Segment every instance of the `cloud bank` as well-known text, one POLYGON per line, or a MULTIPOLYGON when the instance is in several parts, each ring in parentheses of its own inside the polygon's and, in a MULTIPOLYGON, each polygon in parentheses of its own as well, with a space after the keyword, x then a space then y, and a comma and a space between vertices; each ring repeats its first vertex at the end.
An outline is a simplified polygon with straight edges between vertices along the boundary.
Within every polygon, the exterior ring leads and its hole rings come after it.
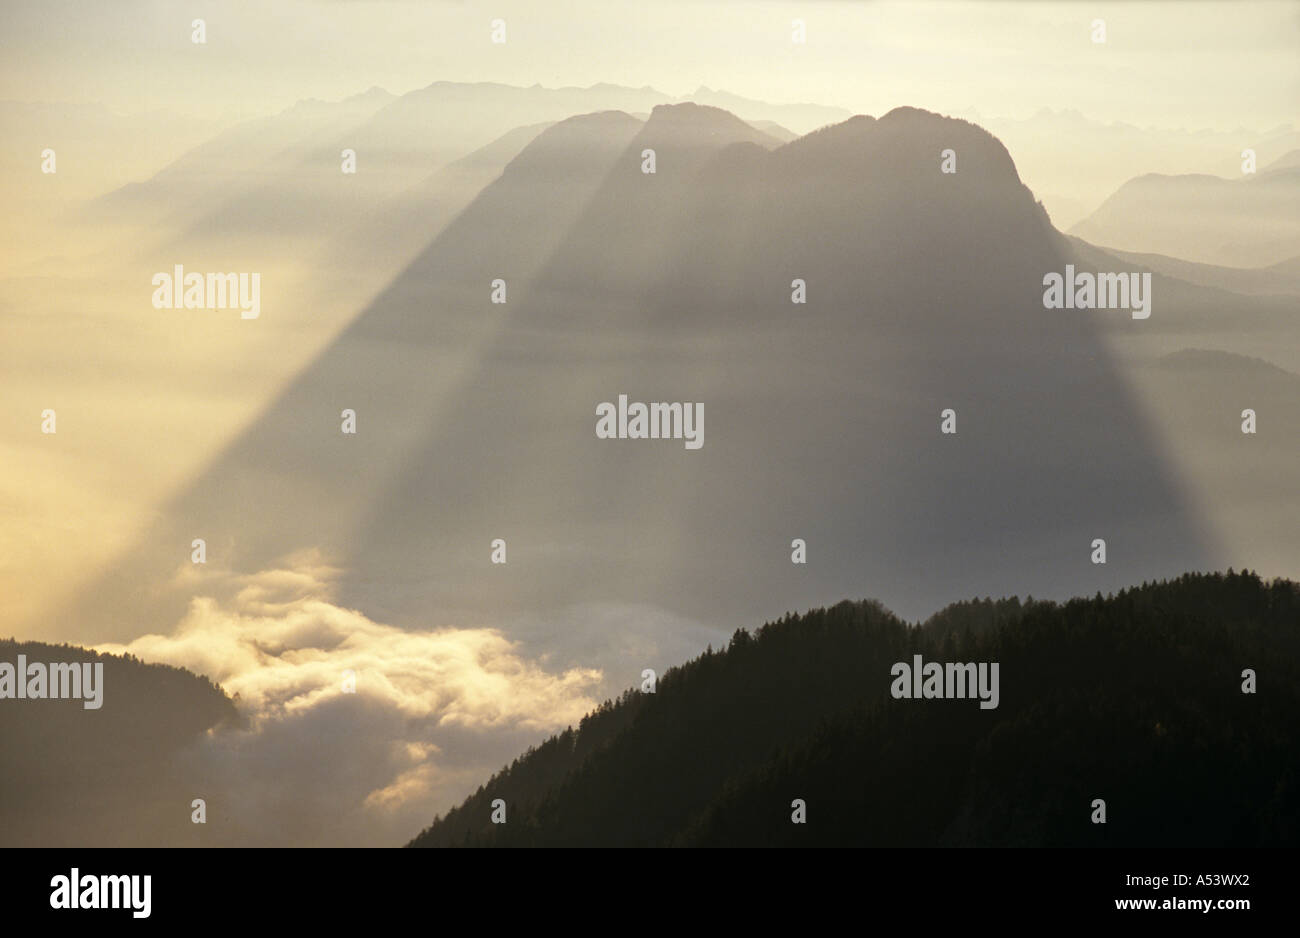
POLYGON ((194 596, 184 617, 169 634, 147 634, 127 644, 100 645, 98 650, 181 666, 211 678, 232 696, 249 721, 245 729, 214 731, 188 754, 184 768, 209 807, 202 839, 213 844, 381 845, 403 842, 526 747, 578 720, 595 705, 604 674, 596 668, 547 669, 547 657, 530 658, 498 629, 441 627, 420 631, 400 630, 333 603, 332 584, 339 571, 311 550, 250 576, 188 567, 177 579, 193 580, 194 596))

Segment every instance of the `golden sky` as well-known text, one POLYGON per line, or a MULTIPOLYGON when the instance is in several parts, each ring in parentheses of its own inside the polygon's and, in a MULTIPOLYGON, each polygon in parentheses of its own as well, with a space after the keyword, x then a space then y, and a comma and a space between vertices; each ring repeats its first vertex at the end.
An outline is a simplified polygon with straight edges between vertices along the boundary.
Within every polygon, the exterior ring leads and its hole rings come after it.
POLYGON ((297 0, 176 3, 124 0, 107 3, 52 0, 6 3, 0 14, 0 99, 96 101, 130 112, 163 108, 212 118, 271 113, 305 97, 341 98, 376 84, 398 94, 441 80, 584 86, 603 81, 685 95, 703 84, 777 102, 809 100, 878 115, 901 103, 939 111, 1026 117, 1042 107, 1078 109, 1092 118, 1166 127, 1265 128, 1294 119, 1300 92, 1300 4, 1288 2, 1088 3, 990 2, 768 2, 584 0, 471 2, 390 0, 297 0), (190 20, 204 17, 209 35, 205 47, 190 43, 190 20), (507 43, 489 42, 490 23, 498 17, 507 22, 507 43), (791 43, 791 20, 798 17, 808 25, 806 45, 791 43), (1091 23, 1101 17, 1108 25, 1105 45, 1092 43, 1091 23))

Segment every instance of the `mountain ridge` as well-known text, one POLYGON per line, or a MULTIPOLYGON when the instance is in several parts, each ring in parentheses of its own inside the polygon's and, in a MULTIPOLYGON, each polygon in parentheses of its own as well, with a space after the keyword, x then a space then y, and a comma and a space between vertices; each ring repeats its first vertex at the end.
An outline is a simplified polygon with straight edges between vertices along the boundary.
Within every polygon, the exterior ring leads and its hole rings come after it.
POLYGON ((1285 780, 1298 764, 1294 726, 1275 739, 1298 700, 1293 678, 1300 663, 1300 584, 1229 571, 1225 574, 1193 574, 1063 603, 1012 599, 957 602, 916 625, 906 625, 876 601, 846 602, 769 622, 752 635, 739 629, 727 646, 663 673, 653 694, 631 690, 526 753, 414 838, 407 846, 713 845, 1183 845, 1287 843, 1300 819, 1300 795, 1285 780), (1000 706, 984 711, 971 700, 891 700, 889 663, 916 655, 939 661, 1000 660, 1002 689, 1000 706), (1274 697, 1241 694, 1241 666, 1268 670, 1274 697), (1092 796, 1104 797, 1112 814, 1106 827, 1088 823, 1092 796), (792 796, 806 800, 808 825, 791 823, 792 796), (1208 801, 1217 811, 1188 826, 1185 811, 1208 801), (506 823, 491 821, 497 798, 506 802, 506 823), (1164 659, 1164 671, 1150 672, 1149 664, 1164 659), (1249 777, 1251 794, 1237 789, 1249 777))
POLYGON ((211 730, 242 727, 245 721, 230 698, 211 679, 177 666, 147 663, 131 655, 110 654, 82 646, 0 639, 0 661, 12 663, 22 654, 31 662, 96 662, 103 665, 101 708, 85 711, 80 699, 0 700, 0 787, 0 843, 6 846, 123 846, 156 843, 154 836, 165 829, 168 841, 185 843, 193 837, 188 804, 205 787, 187 755, 211 730))

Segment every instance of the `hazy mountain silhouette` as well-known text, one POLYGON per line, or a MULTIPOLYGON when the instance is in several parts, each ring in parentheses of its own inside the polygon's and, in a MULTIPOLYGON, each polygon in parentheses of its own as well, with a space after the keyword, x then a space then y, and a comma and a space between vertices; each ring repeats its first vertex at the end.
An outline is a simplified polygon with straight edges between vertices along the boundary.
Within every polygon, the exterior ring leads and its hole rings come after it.
POLYGON ((1125 183, 1091 215, 1070 229, 1071 233, 1092 242, 1114 248, 1167 255, 1191 261, 1239 267, 1264 267, 1300 255, 1300 169, 1292 152, 1256 174, 1235 180, 1207 175, 1167 176, 1149 173, 1125 183))
POLYGON ((1156 254, 1110 250, 1107 255, 1128 262, 1136 268, 1150 271, 1190 284, 1214 288, 1244 295, 1294 295, 1300 292, 1300 258, 1262 268, 1243 268, 1204 264, 1156 254))
MULTIPOLYGON (((230 505, 261 506, 219 538, 224 553, 237 545, 254 550, 241 561, 258 565, 277 558, 286 542, 313 543, 339 550, 351 540, 350 526, 401 461, 469 364, 456 366, 456 352, 473 349, 495 335, 498 326, 490 317, 458 315, 463 307, 477 311, 493 277, 510 276, 516 290, 540 267, 642 123, 618 111, 571 118, 545 132, 435 240, 314 365, 176 506, 176 512, 148 538, 156 546, 166 545, 166 529, 183 518, 202 527, 219 520, 230 505), (303 442, 315 436, 314 428, 338 430, 338 413, 346 405, 371 414, 370 406, 401 407, 397 419, 365 427, 368 438, 364 447, 311 453, 286 444, 285 431, 303 442), (264 486, 273 479, 285 481, 323 472, 323 488, 272 492, 264 486), (337 497, 326 517, 320 514, 322 492, 333 489, 337 497), (501 225, 526 236, 503 243, 501 225), (389 388, 368 387, 375 376, 388 376, 389 388), (278 507, 262 501, 270 494, 278 507)), ((129 561, 139 584, 170 575, 175 558, 165 549, 144 550, 129 561)), ((143 613, 135 586, 103 582, 93 590, 103 598, 114 597, 143 613)), ((184 596, 163 605, 162 622, 184 610, 184 596)), ((327 437, 327 447, 352 441, 327 437)), ((91 631, 108 636, 102 626, 91 631)), ((226 553, 223 565, 236 559, 226 553)))
MULTIPOLYGON (((724 628, 833 596, 887 590, 907 616, 978 590, 1068 595, 1213 564, 1214 540, 1182 492, 1110 354, 1103 329, 1137 332, 1126 311, 1044 310, 1041 279, 1075 256, 1018 177, 1006 148, 976 125, 906 108, 829 127, 782 146, 726 112, 694 105, 658 106, 645 124, 620 113, 563 120, 536 138, 192 487, 164 509, 159 527, 68 610, 65 624, 103 635, 174 620, 187 596, 131 585, 162 582, 184 563, 191 537, 206 536, 210 562, 249 572, 301 546, 318 546, 345 569, 339 600, 393 625, 534 618, 539 640, 566 662, 599 653, 555 626, 575 603, 640 604, 724 628), (706 402, 705 446, 693 453, 677 441, 597 440, 594 407, 623 393, 633 400, 706 402), (489 541, 507 539, 509 566, 489 564, 489 541), (341 409, 357 410, 358 435, 339 433, 341 409), (808 564, 790 564, 791 539, 807 539, 808 564), (1093 538, 1108 540, 1108 565, 1090 562, 1093 538), (943 409, 957 411, 957 435, 938 432, 943 409), (808 303, 791 304, 791 279, 806 279, 808 303), (940 152, 957 151, 958 173, 940 174, 940 152), (490 302, 494 279, 508 282, 508 304, 490 302), (642 173, 644 150, 656 150, 656 173, 642 173)), ((1151 323, 1178 318, 1161 296, 1151 323)), ((633 674, 652 662, 617 659, 633 674)))
POLYGON ((845 602, 735 633, 727 647, 667 671, 652 694, 631 690, 517 759, 412 841, 411 846, 798 845, 887 846, 1286 845, 1300 835, 1300 800, 1292 781, 1300 764, 1293 713, 1300 701, 1300 585, 1230 573, 1188 576, 1064 604, 1013 599, 959 602, 912 628, 875 602, 845 602), (920 654, 925 662, 998 662, 999 706, 982 710, 977 699, 893 699, 891 665, 920 654), (1095 798, 1106 800, 1107 824, 1090 823, 1095 798), (1241 692, 1245 668, 1257 671, 1258 694, 1241 692), (805 801, 807 824, 791 823, 794 798, 805 801), (491 823, 496 798, 506 802, 506 824, 491 823))
MULTIPOLYGON (((803 134, 827 125, 840 122, 852 116, 852 112, 842 108, 808 103, 784 104, 771 104, 701 85, 686 101, 728 111, 756 125, 766 122, 793 129, 796 134, 803 134)), ((760 126, 764 131, 769 128, 760 126)))
POLYGON ((209 680, 179 668, 142 662, 135 658, 102 654, 74 646, 0 640, 0 662, 14 664, 21 653, 29 663, 99 662, 103 663, 102 706, 88 711, 80 699, 5 699, 0 709, 0 846, 118 846, 186 843, 192 832, 190 802, 205 793, 202 779, 189 769, 184 753, 211 728, 240 722, 232 701, 209 680))
MULTIPOLYGON (((1220 267, 1156 255, 1099 248, 1077 237, 1067 236, 1069 251, 1077 270, 1123 270, 1152 273, 1152 291, 1159 299, 1164 315, 1154 314, 1150 319, 1137 323, 1097 311, 1091 314, 1096 326, 1131 347, 1153 347, 1159 355, 1174 352, 1191 343, 1239 345, 1229 350, 1255 355, 1257 346, 1268 347, 1273 354, 1289 354, 1287 348, 1296 329, 1295 302, 1289 291, 1294 277, 1284 264, 1255 269, 1220 267)), ((1300 366, 1300 359, 1287 360, 1288 366, 1300 366)))
POLYGON ((1300 148, 1289 151, 1266 165, 1264 169, 1268 173, 1300 168, 1300 148))
POLYGON ((317 265, 322 274, 315 286, 325 290, 341 290, 360 282, 385 283, 408 265, 448 223, 463 211, 529 143, 552 124, 544 123, 515 128, 467 156, 435 170, 419 182, 364 213, 357 224, 336 229, 323 248, 317 265))
POLYGON ((189 238, 223 233, 238 234, 336 231, 359 222, 409 188, 418 188, 433 170, 455 162, 487 146, 517 127, 559 120, 578 113, 606 110, 645 110, 665 97, 657 91, 600 85, 589 88, 522 88, 492 83, 439 82, 397 98, 362 121, 307 149, 299 159, 283 161, 280 169, 251 192, 229 200, 190 227, 189 238), (342 177, 339 155, 347 148, 357 151, 358 169, 354 177, 342 177))
MULTIPOLYGON (((86 220, 123 221, 160 228, 160 238, 190 226, 198 219, 258 190, 269 175, 282 180, 302 162, 306 154, 393 102, 394 96, 376 87, 338 102, 304 100, 276 115, 240 123, 187 152, 147 180, 129 184, 94 200, 86 209, 86 220)), ((337 172, 340 164, 336 152, 331 167, 337 172)))
MULTIPOLYGON (((90 203, 83 217, 102 222, 129 222, 155 232, 145 249, 196 252, 250 252, 250 241, 259 249, 284 251, 286 239, 316 239, 367 224, 402 196, 414 193, 418 210, 419 188, 432 171, 463 159, 518 127, 554 122, 576 114, 612 109, 641 114, 671 99, 659 91, 600 84, 585 88, 526 88, 493 83, 439 82, 398 97, 376 88, 340 102, 304 101, 277 115, 240 124, 186 154, 148 180, 127 185, 90 203), (343 150, 356 153, 356 174, 341 173, 343 150)), ((804 124, 846 112, 810 105, 775 106, 727 95, 756 115, 783 115, 804 124)))
POLYGON ((966 115, 995 135, 1013 152, 1021 175, 1047 207, 1055 225, 1064 232, 1090 215, 1107 196, 1140 173, 1175 175, 1205 173, 1225 177, 1240 176, 1242 147, 1256 150, 1260 168, 1300 145, 1300 130, 1289 123, 1265 130, 1170 129, 1091 119, 1075 109, 1043 109, 1026 119, 971 114, 966 115))
POLYGON ((797 138, 799 135, 776 123, 771 121, 748 121, 754 128, 774 138, 782 143, 786 143, 797 138))
POLYGON ((256 258, 259 252, 318 251, 327 239, 362 228, 401 196, 420 189, 431 174, 486 147, 515 128, 611 108, 646 110, 668 97, 651 89, 631 89, 610 85, 563 89, 525 88, 489 83, 440 82, 397 97, 377 88, 339 102, 303 101, 279 114, 237 125, 185 155, 151 178, 97 198, 86 210, 88 219, 132 223, 151 232, 141 251, 170 264, 178 254, 228 263, 231 257, 256 258), (342 173, 343 150, 356 153, 356 174, 342 173))
POLYGON ((69 249, 67 233, 84 210, 85 200, 156 172, 184 152, 213 137, 223 126, 222 122, 185 116, 160 110, 128 115, 119 114, 101 104, 0 101, 0 123, 7 143, 0 150, 0 198, 6 208, 0 222, 0 252, 4 274, 45 272, 66 273, 56 259, 69 249), (34 157, 41 157, 46 147, 54 151, 57 185, 35 185, 32 176, 34 157))

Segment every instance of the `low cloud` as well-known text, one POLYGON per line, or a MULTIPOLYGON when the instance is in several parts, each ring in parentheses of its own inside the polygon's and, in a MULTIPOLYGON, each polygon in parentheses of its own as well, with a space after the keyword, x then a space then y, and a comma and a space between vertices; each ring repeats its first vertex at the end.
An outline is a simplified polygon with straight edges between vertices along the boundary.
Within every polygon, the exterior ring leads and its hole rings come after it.
POLYGON ((188 754, 186 770, 209 805, 205 837, 212 843, 271 844, 396 844, 404 842, 528 746, 579 720, 596 705, 604 674, 589 666, 547 671, 545 659, 527 657, 520 645, 495 628, 440 627, 416 632, 385 625, 334 603, 332 584, 338 572, 313 551, 293 555, 275 568, 247 576, 218 571, 199 574, 187 613, 169 635, 149 634, 124 645, 100 645, 101 650, 184 667, 220 683, 249 720, 246 729, 214 731, 188 754), (355 693, 344 692, 348 671, 355 672, 355 693))

